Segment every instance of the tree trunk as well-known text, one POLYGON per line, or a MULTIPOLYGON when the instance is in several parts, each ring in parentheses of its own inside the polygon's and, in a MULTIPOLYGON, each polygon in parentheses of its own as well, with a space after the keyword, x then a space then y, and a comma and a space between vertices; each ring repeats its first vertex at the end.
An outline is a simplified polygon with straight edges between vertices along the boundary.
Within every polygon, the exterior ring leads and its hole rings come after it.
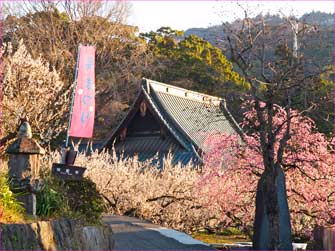
POLYGON ((263 185, 264 200, 266 213, 268 217, 269 223, 269 233, 270 235, 269 242, 268 246, 269 250, 278 250, 278 247, 280 243, 279 234, 279 212, 277 185, 277 175, 276 170, 271 171, 273 172, 265 172, 265 181, 263 185))
POLYGON ((258 250, 292 250, 291 231, 289 211, 286 193, 285 178, 284 174, 280 167, 276 166, 274 169, 275 173, 269 172, 264 172, 257 186, 256 203, 256 210, 254 226, 253 249, 258 250))

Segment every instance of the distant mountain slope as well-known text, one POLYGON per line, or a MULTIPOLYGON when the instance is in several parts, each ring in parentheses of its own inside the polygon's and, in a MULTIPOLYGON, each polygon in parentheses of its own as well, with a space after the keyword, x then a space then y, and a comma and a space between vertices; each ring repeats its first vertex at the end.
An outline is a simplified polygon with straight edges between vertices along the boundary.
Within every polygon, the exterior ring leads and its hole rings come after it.
MULTIPOLYGON (((317 62, 321 67, 333 64, 333 49, 334 15, 320 12, 311 12, 300 17, 298 21, 315 26, 315 31, 309 33, 300 41, 302 46, 301 50, 304 55, 312 59, 312 61, 317 62)), ((184 36, 195 35, 207 40, 214 45, 223 49, 225 47, 222 43, 222 39, 224 36, 223 27, 221 24, 206 28, 191 28, 185 31, 184 36)), ((266 15, 264 17, 267 24, 273 26, 274 28, 285 22, 279 15, 266 15)), ((290 30, 286 30, 288 41, 292 40, 292 34, 290 30)), ((231 23, 231 27, 236 27, 242 20, 236 20, 231 23)), ((262 17, 259 15, 254 18, 254 20, 258 20, 262 17)))
POLYGON ((319 11, 317 12, 313 12, 306 14, 303 15, 299 20, 306 23, 310 24, 314 24, 324 26, 331 26, 331 28, 334 24, 334 14, 324 13, 319 11))
POLYGON ((221 25, 216 25, 218 26, 212 26, 208 28, 191 28, 187 30, 184 32, 184 36, 186 37, 190 35, 195 35, 206 40, 210 42, 214 45, 217 43, 217 40, 224 36, 224 33, 221 25))

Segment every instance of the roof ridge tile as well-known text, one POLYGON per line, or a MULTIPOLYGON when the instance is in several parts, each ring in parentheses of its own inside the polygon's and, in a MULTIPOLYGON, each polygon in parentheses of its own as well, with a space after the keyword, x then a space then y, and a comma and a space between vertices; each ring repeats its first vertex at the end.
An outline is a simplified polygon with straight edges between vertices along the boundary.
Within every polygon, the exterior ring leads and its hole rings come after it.
POLYGON ((171 95, 176 96, 183 98, 200 102, 206 104, 212 104, 216 106, 219 106, 222 102, 226 101, 222 98, 194 91, 179 87, 167 84, 152 80, 148 79, 143 79, 145 82, 145 87, 148 93, 150 94, 150 90, 152 89, 157 92, 167 93, 171 95))

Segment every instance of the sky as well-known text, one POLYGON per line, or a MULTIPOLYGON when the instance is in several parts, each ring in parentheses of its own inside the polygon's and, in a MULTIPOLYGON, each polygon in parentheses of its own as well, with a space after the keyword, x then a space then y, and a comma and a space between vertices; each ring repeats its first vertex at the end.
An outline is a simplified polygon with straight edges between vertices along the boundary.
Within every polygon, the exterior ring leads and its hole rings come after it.
MULTIPOLYGON (((161 1, 141 1, 131 1, 131 12, 128 21, 129 25, 134 25, 139 27, 140 32, 145 32, 158 29, 163 26, 169 26, 174 29, 185 30, 189 28, 200 27, 205 28, 214 25, 220 24, 226 21, 232 21, 238 17, 240 18, 244 16, 242 9, 237 5, 237 1, 161 1)), ((334 1, 313 1, 239 1, 240 4, 250 10, 251 16, 260 12, 276 14, 280 11, 286 15, 293 14, 299 17, 306 13, 313 11, 320 11, 328 13, 334 13, 334 1)))

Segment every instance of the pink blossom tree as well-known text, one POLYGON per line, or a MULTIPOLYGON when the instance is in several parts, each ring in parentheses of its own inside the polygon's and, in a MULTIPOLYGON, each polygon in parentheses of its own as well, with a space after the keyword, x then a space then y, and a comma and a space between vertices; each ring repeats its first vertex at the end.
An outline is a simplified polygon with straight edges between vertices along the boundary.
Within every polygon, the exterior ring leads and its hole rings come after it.
MULTIPOLYGON (((200 184, 200 189, 208 201, 208 206, 219 207, 222 211, 222 222, 227 226, 232 224, 242 227, 247 231, 252 230, 255 208, 254 201, 256 194, 256 186, 264 168, 259 131, 254 130, 258 125, 256 110, 252 108, 244 114, 242 126, 248 134, 244 136, 244 142, 240 143, 236 136, 221 134, 217 134, 208 138, 206 142, 208 153, 203 157, 206 165, 205 174, 200 184)), ((310 234, 315 224, 323 224, 332 223, 334 216, 333 186, 334 182, 333 157, 333 145, 323 134, 316 131, 315 122, 294 110, 290 110, 291 116, 290 134, 291 136, 283 153, 283 159, 281 166, 285 172, 287 192, 293 233, 301 235, 310 234)), ((275 115, 273 119, 274 128, 281 128, 276 137, 280 138, 287 131, 285 120, 287 115, 285 109, 279 106, 275 106, 275 115)), ((276 157, 279 150, 280 140, 275 140, 274 151, 276 157)))
MULTIPOLYGON (((253 151, 262 157, 262 166, 264 170, 257 185, 256 213, 255 222, 253 248, 263 250, 292 249, 290 220, 288 213, 288 203, 283 170, 287 164, 294 165, 301 163, 290 163, 288 154, 292 151, 288 148, 294 147, 294 142, 291 138, 291 123, 293 119, 292 108, 297 107, 310 111, 313 106, 306 98, 307 91, 313 81, 322 71, 316 67, 307 75, 306 65, 316 65, 313 59, 309 59, 302 54, 297 45, 297 41, 302 39, 303 35, 312 32, 307 25, 300 23, 293 17, 287 17, 284 22, 275 26, 268 22, 264 16, 260 15, 256 18, 251 18, 248 8, 238 4, 244 13, 244 18, 231 25, 226 22, 223 26, 225 35, 221 39, 225 47, 229 50, 230 58, 250 88, 246 94, 246 98, 252 101, 254 115, 252 125, 256 125, 258 134, 256 138, 257 146, 253 151), (287 32, 283 32, 288 26, 293 39, 287 39, 287 32), (283 109, 279 109, 275 104, 281 105, 283 109), (278 115, 284 112, 286 117, 278 115), (292 142, 289 147, 288 141, 292 142)), ((255 161, 256 156, 250 155, 251 160, 255 161)))

